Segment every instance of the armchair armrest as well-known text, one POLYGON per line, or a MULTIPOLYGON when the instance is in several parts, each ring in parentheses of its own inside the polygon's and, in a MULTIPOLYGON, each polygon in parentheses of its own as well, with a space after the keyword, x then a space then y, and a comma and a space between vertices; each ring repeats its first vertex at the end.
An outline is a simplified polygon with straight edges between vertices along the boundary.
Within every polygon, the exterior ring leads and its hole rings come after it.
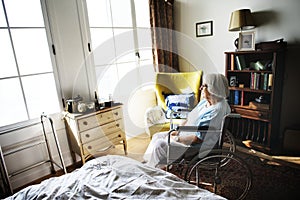
POLYGON ((165 116, 165 114, 161 106, 155 106, 147 109, 144 116, 144 120, 145 130, 147 134, 148 134, 151 138, 153 133, 150 132, 154 132, 149 129, 149 128, 158 124, 163 124, 167 122, 168 121, 165 116))
POLYGON ((167 119, 166 120, 165 114, 161 106, 156 106, 147 109, 145 115, 145 124, 148 126, 155 125, 153 124, 165 123, 167 119))

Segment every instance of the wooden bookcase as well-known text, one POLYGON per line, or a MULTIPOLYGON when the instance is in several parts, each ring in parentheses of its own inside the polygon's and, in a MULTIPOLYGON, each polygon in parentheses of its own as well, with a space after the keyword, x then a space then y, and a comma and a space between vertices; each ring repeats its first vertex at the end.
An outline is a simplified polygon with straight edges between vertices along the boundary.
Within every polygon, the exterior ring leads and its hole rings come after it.
POLYGON ((231 52, 225 52, 225 66, 226 64, 225 73, 229 83, 230 94, 228 100, 231 107, 232 111, 241 114, 242 118, 234 120, 230 125, 229 129, 235 137, 238 145, 247 140, 247 144, 253 148, 267 153, 276 154, 280 151, 282 143, 282 135, 280 132, 280 118, 282 95, 282 91, 284 71, 284 61, 285 49, 277 49, 275 50, 239 51, 231 52))

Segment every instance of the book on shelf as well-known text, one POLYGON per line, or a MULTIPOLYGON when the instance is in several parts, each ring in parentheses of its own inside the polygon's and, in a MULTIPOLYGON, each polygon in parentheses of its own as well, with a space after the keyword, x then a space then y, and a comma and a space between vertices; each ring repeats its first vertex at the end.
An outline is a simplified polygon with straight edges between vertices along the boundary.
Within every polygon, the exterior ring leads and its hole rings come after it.
POLYGON ((242 70, 246 68, 246 66, 245 59, 243 55, 237 55, 235 56, 237 68, 238 70, 242 70))
POLYGON ((228 102, 229 100, 229 104, 234 105, 238 105, 239 103, 239 97, 240 99, 239 95, 239 91, 235 90, 231 90, 230 92, 228 102))
POLYGON ((260 73, 256 73, 255 80, 255 89, 260 89, 260 73))
POLYGON ((231 54, 230 60, 230 64, 231 70, 234 70, 235 69, 234 62, 235 64, 234 59, 234 54, 231 54))
POLYGON ((272 89, 273 81, 273 74, 269 74, 268 77, 268 90, 271 90, 272 89))
POLYGON ((240 92, 240 105, 243 106, 244 106, 244 92, 240 91, 239 94, 240 92))
POLYGON ((265 73, 264 75, 263 86, 263 90, 267 90, 268 88, 268 73, 265 73))
POLYGON ((233 104, 235 105, 239 105, 240 103, 240 91, 236 90, 234 92, 234 100, 233 104))
POLYGON ((250 89, 254 89, 267 90, 272 87, 272 80, 270 82, 270 76, 272 78, 272 74, 267 73, 263 73, 251 72, 250 85, 250 89))
POLYGON ((259 89, 263 90, 267 90, 268 88, 268 73, 261 73, 260 84, 260 85, 259 89))
POLYGON ((253 72, 251 72, 250 83, 250 89, 254 89, 254 86, 255 82, 254 84, 255 77, 255 73, 253 72))

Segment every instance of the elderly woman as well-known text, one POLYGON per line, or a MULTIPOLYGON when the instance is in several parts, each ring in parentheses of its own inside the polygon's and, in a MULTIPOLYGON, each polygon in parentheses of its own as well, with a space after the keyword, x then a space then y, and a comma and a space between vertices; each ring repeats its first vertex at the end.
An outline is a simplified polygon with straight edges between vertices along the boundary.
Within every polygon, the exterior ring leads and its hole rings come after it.
MULTIPOLYGON (((189 126, 213 127, 215 129, 220 129, 222 121, 224 116, 230 113, 230 108, 226 100, 229 94, 228 85, 228 81, 224 75, 220 74, 209 74, 204 77, 203 85, 200 87, 202 100, 198 104, 189 114, 186 121, 182 124, 189 126)), ((154 167, 159 167, 164 168, 164 165, 161 165, 161 163, 166 163, 167 149, 167 138, 168 132, 161 132, 154 135, 144 155, 144 159, 147 164, 154 167)), ((204 144, 211 147, 215 145, 218 140, 218 136, 209 136, 209 132, 206 136, 200 132, 172 132, 171 141, 179 146, 199 145, 204 146, 204 144)), ((178 152, 179 156, 185 152, 178 152)))

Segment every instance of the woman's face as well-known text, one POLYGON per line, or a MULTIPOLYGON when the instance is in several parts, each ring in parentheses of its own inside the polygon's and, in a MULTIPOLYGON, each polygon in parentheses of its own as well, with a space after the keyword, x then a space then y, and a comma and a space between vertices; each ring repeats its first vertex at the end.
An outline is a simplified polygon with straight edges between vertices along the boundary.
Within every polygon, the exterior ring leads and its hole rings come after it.
POLYGON ((209 99, 207 98, 211 95, 210 94, 207 89, 207 85, 205 84, 204 84, 200 87, 201 93, 201 97, 207 99, 209 99))

